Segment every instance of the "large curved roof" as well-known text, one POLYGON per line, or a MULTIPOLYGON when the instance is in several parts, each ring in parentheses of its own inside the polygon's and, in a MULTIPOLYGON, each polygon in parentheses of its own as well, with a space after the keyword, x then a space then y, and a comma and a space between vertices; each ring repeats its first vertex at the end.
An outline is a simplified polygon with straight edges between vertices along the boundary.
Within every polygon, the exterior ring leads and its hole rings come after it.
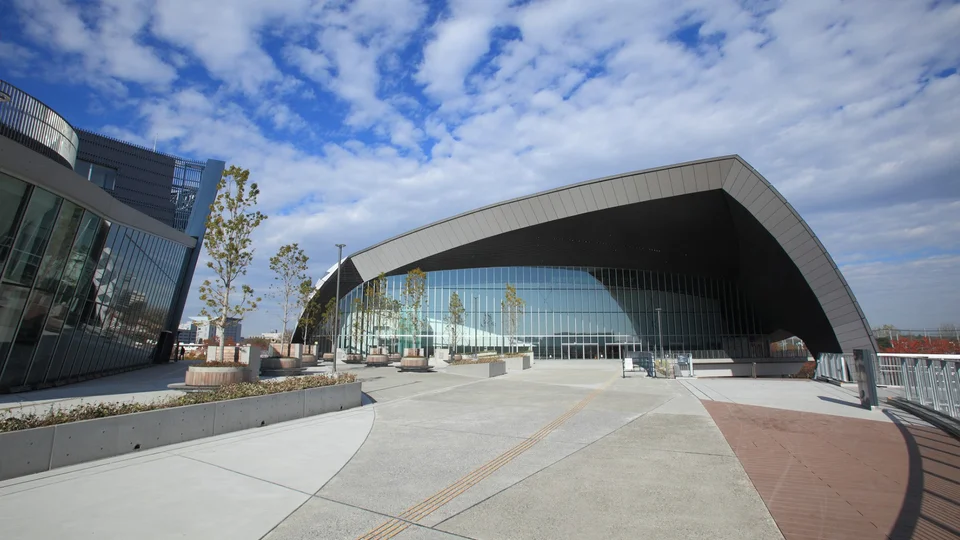
POLYGON ((490 205, 409 231, 357 252, 345 259, 344 281, 366 281, 381 273, 392 274, 417 266, 430 269, 506 265, 560 264, 572 257, 580 259, 575 264, 586 265, 598 259, 603 264, 688 271, 696 269, 739 279, 751 286, 758 301, 775 302, 769 295, 782 295, 786 302, 795 297, 800 316, 778 306, 769 308, 771 331, 788 331, 805 339, 813 352, 840 352, 875 345, 868 323, 841 272, 808 225, 776 189, 740 156, 731 155, 600 178, 490 205))

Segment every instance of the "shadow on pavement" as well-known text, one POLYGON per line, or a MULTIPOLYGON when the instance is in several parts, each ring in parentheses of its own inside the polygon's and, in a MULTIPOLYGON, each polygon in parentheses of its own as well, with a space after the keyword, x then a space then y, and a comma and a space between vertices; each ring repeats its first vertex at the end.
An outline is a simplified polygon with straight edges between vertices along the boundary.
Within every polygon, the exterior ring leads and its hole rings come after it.
POLYGON ((820 400, 832 403, 848 406, 859 409, 863 409, 859 404, 827 396, 819 395, 821 396, 817 396, 820 400))
POLYGON ((960 484, 960 442, 937 428, 911 423, 897 412, 885 410, 885 414, 891 419, 900 431, 906 444, 909 456, 909 475, 902 507, 889 535, 890 540, 917 538, 960 538, 960 499, 957 488, 960 484))

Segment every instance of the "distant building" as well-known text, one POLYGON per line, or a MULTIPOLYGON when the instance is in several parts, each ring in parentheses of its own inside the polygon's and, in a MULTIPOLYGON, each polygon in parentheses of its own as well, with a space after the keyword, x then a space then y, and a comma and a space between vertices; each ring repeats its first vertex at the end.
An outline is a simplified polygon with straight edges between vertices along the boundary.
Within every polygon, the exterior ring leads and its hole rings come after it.
POLYGON ((177 341, 181 344, 190 344, 197 343, 197 328, 191 321, 186 323, 181 323, 178 328, 178 334, 177 341))
POLYGON ((280 342, 282 337, 282 333, 277 331, 272 332, 265 332, 259 335, 260 338, 268 340, 272 342, 280 342))
MULTIPOLYGON (((213 324, 211 324, 208 317, 190 317, 192 327, 196 330, 194 338, 198 344, 201 340, 205 342, 217 336, 217 327, 213 324)), ((226 341, 233 340, 234 343, 240 343, 241 339, 242 327, 241 322, 237 319, 229 319, 230 322, 225 330, 224 335, 226 341)))

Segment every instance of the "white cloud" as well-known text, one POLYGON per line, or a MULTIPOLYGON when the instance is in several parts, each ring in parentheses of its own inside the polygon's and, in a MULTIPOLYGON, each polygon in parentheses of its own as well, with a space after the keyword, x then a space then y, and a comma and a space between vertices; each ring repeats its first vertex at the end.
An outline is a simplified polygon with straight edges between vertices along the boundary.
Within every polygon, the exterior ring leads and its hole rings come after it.
MULTIPOLYGON (((960 251, 957 214, 960 197, 960 75, 946 71, 960 65, 960 4, 894 0, 771 2, 745 4, 736 0, 632 1, 453 2, 434 22, 426 5, 418 0, 363 0, 349 3, 308 0, 214 2, 210 0, 121 1, 111 0, 96 9, 125 19, 113 27, 86 21, 75 6, 54 17, 28 2, 18 2, 25 32, 34 39, 46 34, 55 50, 84 58, 83 68, 109 80, 148 85, 133 118, 104 120, 105 128, 151 141, 156 133, 163 149, 202 158, 216 156, 249 168, 264 188, 261 204, 272 216, 257 235, 259 265, 249 276, 256 287, 266 290, 266 256, 282 242, 298 241, 307 247, 319 270, 333 264, 334 242, 346 241, 350 252, 417 225, 503 199, 598 176, 722 154, 741 153, 797 207, 841 264, 872 322, 910 325, 912 320, 960 319, 955 298, 946 292, 953 256, 929 256, 960 251), (881 288, 912 274, 910 299, 882 292, 881 288), (682 43, 674 35, 682 26, 699 24, 700 43, 682 43), (155 90, 199 66, 207 78, 180 81, 169 93, 155 90), (912 307, 897 313, 889 297, 912 307), (99 51, 102 43, 118 44, 120 50, 99 51)), ((254 315, 249 329, 275 327, 254 315)))
POLYGON ((104 76, 125 82, 132 82, 164 88, 177 78, 176 70, 162 60, 154 49, 144 44, 138 33, 149 17, 147 9, 148 0, 105 0, 91 10, 85 20, 79 7, 62 0, 39 2, 28 0, 16 0, 16 6, 25 31, 36 43, 53 49, 59 53, 79 56, 83 69, 68 71, 93 85, 98 85, 98 77, 104 76))

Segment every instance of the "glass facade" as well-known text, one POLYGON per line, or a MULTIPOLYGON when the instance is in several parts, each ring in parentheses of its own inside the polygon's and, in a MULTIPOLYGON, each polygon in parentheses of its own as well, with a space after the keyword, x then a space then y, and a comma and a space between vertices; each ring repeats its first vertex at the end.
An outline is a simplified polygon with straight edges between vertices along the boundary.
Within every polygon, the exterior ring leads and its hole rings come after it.
POLYGON ((457 351, 468 353, 486 349, 500 350, 533 348, 539 358, 621 358, 624 352, 637 350, 658 352, 661 348, 665 354, 692 353, 695 358, 757 358, 770 356, 770 341, 760 331, 755 311, 734 282, 697 276, 612 268, 558 267, 502 267, 436 271, 427 273, 427 292, 420 319, 426 322, 419 336, 412 336, 411 313, 401 307, 405 275, 387 277, 386 297, 394 302, 394 309, 362 308, 370 303, 363 298, 366 286, 357 287, 340 300, 341 319, 340 346, 363 354, 369 347, 388 346, 393 351, 415 346, 431 348, 449 346, 448 308, 452 292, 459 294, 464 310, 462 325, 458 326, 457 351), (514 286, 525 305, 513 333, 501 307, 507 284, 514 286))
POLYGON ((0 173, 0 361, 0 392, 56 384, 90 375, 149 363, 167 320, 189 247, 106 220, 95 214, 48 191, 0 173))

